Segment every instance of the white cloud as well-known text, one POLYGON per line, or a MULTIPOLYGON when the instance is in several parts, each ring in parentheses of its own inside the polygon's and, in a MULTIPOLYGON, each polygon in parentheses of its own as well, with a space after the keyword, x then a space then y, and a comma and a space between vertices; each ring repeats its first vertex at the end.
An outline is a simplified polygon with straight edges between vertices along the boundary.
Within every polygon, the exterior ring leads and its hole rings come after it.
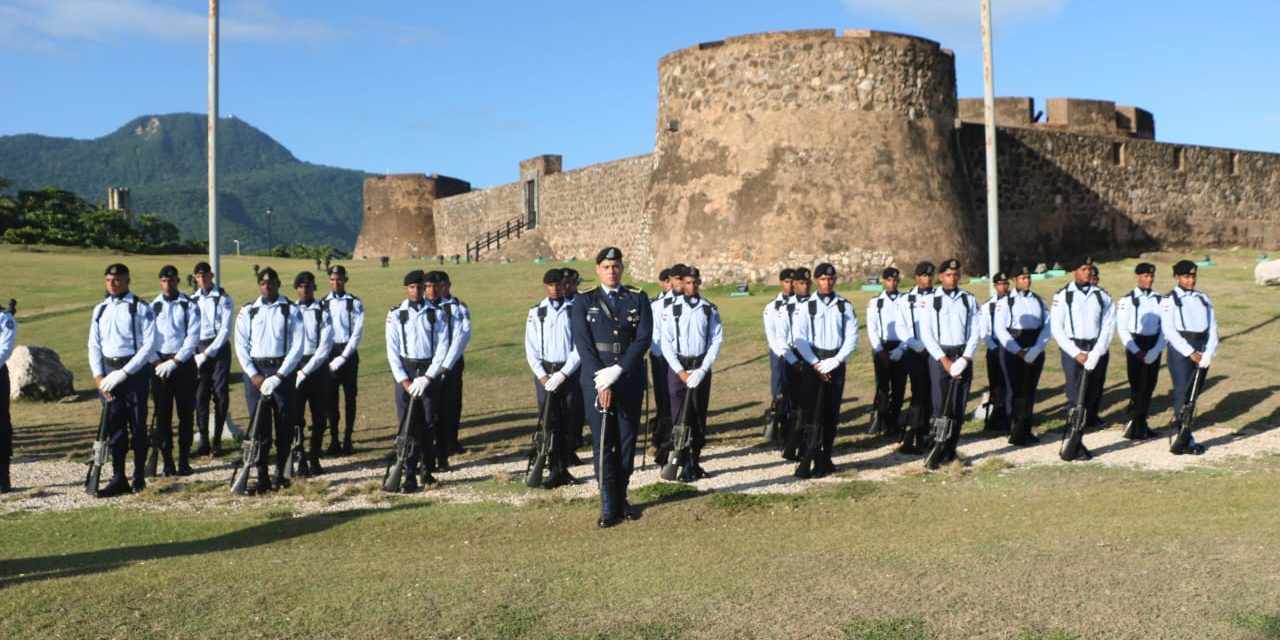
MULTIPOLYGON (((842 0, 846 9, 855 16, 870 14, 878 15, 916 27, 924 29, 928 35, 946 40, 971 38, 980 31, 980 0, 842 0)), ((992 0, 992 15, 994 26, 998 31, 1002 24, 1014 22, 1050 18, 1059 15, 1067 0, 992 0)), ((955 42, 943 41, 942 46, 957 46, 955 42)))

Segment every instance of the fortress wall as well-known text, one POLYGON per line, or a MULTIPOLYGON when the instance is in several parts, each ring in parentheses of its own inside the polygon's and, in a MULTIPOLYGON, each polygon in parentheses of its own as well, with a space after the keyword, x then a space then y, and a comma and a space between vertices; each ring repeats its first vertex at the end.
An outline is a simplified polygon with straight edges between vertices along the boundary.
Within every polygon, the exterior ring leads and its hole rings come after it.
POLYGON ((575 257, 592 261, 598 251, 605 246, 617 246, 623 250, 625 261, 630 269, 640 254, 647 254, 646 225, 642 224, 645 211, 644 200, 650 179, 653 157, 647 154, 543 176, 539 194, 540 218, 538 227, 557 258, 575 257))
MULTIPOLYGON (((1051 261, 1074 255, 1136 252, 1150 249, 1247 246, 1268 250, 1280 250, 1280 155, 1044 130, 1001 127, 998 137, 1001 244, 1024 260, 1051 261)), ((985 176, 982 126, 964 123, 959 133, 972 187, 975 211, 981 212, 973 224, 985 227, 985 176)))
POLYGON ((454 196, 438 201, 435 208, 435 221, 439 251, 443 255, 465 255, 466 244, 474 241, 479 234, 495 229, 508 221, 523 215, 523 191, 521 183, 509 183, 454 196))
POLYGON ((383 256, 399 259, 437 254, 437 247, 435 208, 440 198, 467 191, 470 187, 467 182, 443 176, 418 174, 395 174, 366 178, 363 184, 364 220, 353 252, 353 256, 374 259, 383 256))

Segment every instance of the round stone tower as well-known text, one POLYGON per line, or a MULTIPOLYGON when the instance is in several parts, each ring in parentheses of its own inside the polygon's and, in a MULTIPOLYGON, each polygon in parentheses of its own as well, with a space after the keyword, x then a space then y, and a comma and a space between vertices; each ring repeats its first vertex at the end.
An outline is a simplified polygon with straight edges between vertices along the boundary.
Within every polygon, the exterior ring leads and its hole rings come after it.
POLYGON ((967 191, 955 159, 956 88, 953 54, 930 40, 882 32, 814 30, 755 34, 702 44, 669 54, 659 62, 659 98, 654 170, 646 200, 650 264, 637 265, 642 275, 679 260, 700 266, 705 277, 721 282, 772 280, 780 268, 834 261, 844 278, 857 277, 891 263, 909 268, 917 261, 958 257, 972 267, 981 247, 975 246, 967 191))

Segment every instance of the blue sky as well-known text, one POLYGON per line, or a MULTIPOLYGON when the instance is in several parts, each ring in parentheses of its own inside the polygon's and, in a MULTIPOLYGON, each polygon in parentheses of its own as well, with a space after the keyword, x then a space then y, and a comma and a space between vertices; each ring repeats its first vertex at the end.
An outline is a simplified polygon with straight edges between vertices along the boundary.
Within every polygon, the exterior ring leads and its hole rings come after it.
MULTIPOLYGON (((658 57, 696 43, 746 33, 804 28, 877 29, 910 33, 938 40, 956 52, 959 95, 981 96, 981 54, 978 0, 659 0, 649 2, 437 0, 222 0, 221 114, 233 114, 268 133, 305 161, 369 171, 442 173, 487 186, 515 180, 518 160, 542 153, 561 153, 567 169, 651 151, 653 145, 658 57)), ((1279 2, 1237 0, 1202 1, 992 0, 996 12, 996 93, 1035 96, 1039 110, 1048 97, 1100 98, 1143 107, 1155 114, 1159 140, 1280 152, 1279 2)), ((7 81, 0 107, 0 135, 30 133, 80 138, 104 136, 138 115, 206 110, 206 0, 0 0, 0 63, 7 81)))

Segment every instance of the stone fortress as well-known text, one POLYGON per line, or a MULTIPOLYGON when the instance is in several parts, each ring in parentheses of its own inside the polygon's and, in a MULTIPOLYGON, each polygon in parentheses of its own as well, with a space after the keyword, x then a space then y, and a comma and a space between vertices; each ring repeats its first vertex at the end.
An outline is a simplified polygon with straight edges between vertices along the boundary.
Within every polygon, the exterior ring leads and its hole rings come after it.
MULTIPOLYGON (((887 32, 810 30, 755 34, 704 43, 669 54, 660 61, 655 149, 652 153, 565 171, 560 156, 545 155, 521 161, 517 182, 473 191, 465 181, 436 175, 406 174, 371 177, 364 183, 364 224, 355 249, 356 257, 464 255, 479 236, 519 221, 528 227, 479 259, 591 258, 602 245, 621 246, 633 276, 652 279, 659 267, 681 260, 701 267, 707 281, 770 281, 781 267, 834 262, 844 278, 856 278, 890 264, 908 268, 918 261, 960 257, 974 274, 986 272, 986 206, 982 99, 957 99, 953 53, 930 40, 887 32)), ((1050 98, 1042 119, 1030 97, 997 98, 1001 245, 1005 257, 1046 262, 1074 255, 1115 255, 1157 249, 1242 246, 1274 250, 1280 245, 1280 155, 1158 142, 1151 112, 1102 100, 1050 98)))

